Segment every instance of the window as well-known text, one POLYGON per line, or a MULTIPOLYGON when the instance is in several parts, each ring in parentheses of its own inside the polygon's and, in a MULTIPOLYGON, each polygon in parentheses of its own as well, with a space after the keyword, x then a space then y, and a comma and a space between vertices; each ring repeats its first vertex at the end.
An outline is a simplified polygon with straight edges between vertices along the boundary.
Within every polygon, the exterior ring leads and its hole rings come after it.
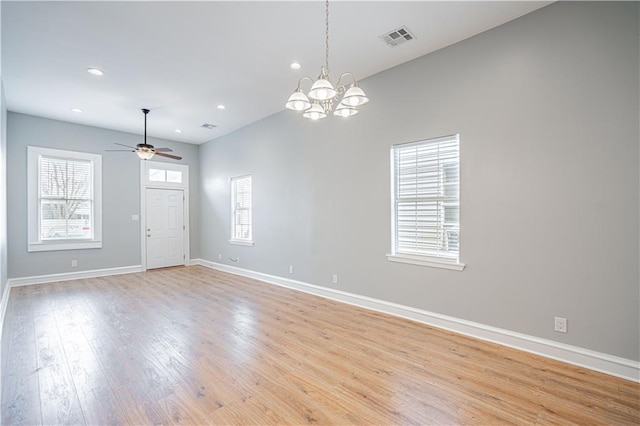
POLYGON ((392 253, 387 257, 393 261, 462 270, 465 266, 459 262, 459 135, 444 137, 404 144, 394 145, 391 150, 392 198, 392 253))
POLYGON ((178 184, 182 183, 182 171, 150 168, 148 170, 148 182, 157 182, 178 183, 178 184))
POLYGON ((101 236, 101 155, 36 147, 28 147, 28 251, 37 251, 97 248, 102 247, 101 236))
POLYGON ((165 182, 166 180, 166 171, 163 169, 157 169, 151 168, 148 170, 149 174, 149 178, 148 176, 149 181, 154 182, 165 182))
POLYGON ((140 160, 141 168, 141 185, 146 186, 160 188, 180 188, 187 189, 189 186, 189 169, 187 165, 161 162, 146 160, 140 160))
POLYGON ((182 171, 168 170, 166 172, 166 182, 171 183, 182 183, 182 171))
POLYGON ((232 223, 231 238, 230 242, 238 244, 242 244, 253 245, 252 236, 252 179, 250 175, 237 177, 231 179, 232 211, 232 223))

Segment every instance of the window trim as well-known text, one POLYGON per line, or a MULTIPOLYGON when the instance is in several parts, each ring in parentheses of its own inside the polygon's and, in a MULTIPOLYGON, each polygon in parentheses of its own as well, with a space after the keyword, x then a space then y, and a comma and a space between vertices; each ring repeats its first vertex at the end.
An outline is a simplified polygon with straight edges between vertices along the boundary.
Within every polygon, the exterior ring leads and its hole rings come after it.
POLYGON ((405 254, 387 254, 387 259, 393 262, 417 265, 422 266, 461 271, 465 268, 465 264, 460 262, 448 261, 444 258, 440 258, 425 256, 416 256, 405 254))
POLYGON ((255 244, 255 242, 251 240, 230 239, 229 239, 228 242, 231 244, 243 246, 254 246, 255 244))
POLYGON ((98 154, 32 146, 28 146, 27 165, 27 211, 28 241, 27 248, 29 252, 86 249, 102 248, 102 156, 98 154), (40 216, 39 197, 39 156, 57 157, 63 159, 91 161, 93 165, 93 238, 46 241, 41 240, 39 229, 40 216))
MULTIPOLYGON (((466 265, 460 261, 460 250, 456 258, 443 256, 401 253, 397 253, 397 245, 396 188, 395 150, 400 147, 407 147, 429 143, 437 143, 453 139, 457 140, 459 145, 459 134, 452 135, 427 139, 406 143, 392 145, 390 149, 390 189, 391 231, 391 253, 386 255, 387 259, 393 262, 417 265, 451 270, 462 271, 466 265)), ((460 149, 458 144, 458 165, 460 165, 460 149)), ((460 205, 460 192, 458 195, 458 205, 460 205)), ((460 220, 457 225, 460 226, 460 220)))
POLYGON ((230 230, 231 236, 228 241, 232 244, 246 246, 252 246, 255 244, 253 240, 253 182, 251 174, 244 174, 246 175, 235 176, 230 179, 230 190, 231 194, 230 213, 230 230), (249 212, 251 218, 250 225, 250 232, 251 238, 245 239, 235 238, 235 215, 236 193, 236 189, 234 186, 234 182, 245 178, 250 178, 251 186, 251 205, 249 212))

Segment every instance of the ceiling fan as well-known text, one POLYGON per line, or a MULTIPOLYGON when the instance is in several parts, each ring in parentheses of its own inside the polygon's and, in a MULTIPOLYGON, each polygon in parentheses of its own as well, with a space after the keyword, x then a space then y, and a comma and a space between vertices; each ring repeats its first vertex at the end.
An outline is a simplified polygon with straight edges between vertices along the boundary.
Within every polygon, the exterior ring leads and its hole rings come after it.
MULTIPOLYGON (((148 109, 142 109, 145 118, 144 123, 144 143, 138 144, 134 147, 118 143, 114 143, 114 144, 133 149, 131 152, 135 152, 140 159, 146 160, 150 159, 155 155, 169 158, 181 161, 182 157, 170 154, 166 154, 173 151, 169 148, 155 148, 153 145, 147 144, 147 114, 151 111, 148 109)), ((128 150, 105 150, 108 151, 130 151, 128 150)))

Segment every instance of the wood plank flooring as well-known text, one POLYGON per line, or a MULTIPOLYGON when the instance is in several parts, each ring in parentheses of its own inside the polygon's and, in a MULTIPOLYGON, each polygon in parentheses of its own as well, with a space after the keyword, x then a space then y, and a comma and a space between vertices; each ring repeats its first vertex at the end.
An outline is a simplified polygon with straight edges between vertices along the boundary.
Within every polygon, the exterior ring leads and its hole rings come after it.
POLYGON ((2 338, 2 424, 368 424, 640 424, 640 385, 595 372, 367 310, 197 266, 15 288, 11 289, 2 338))

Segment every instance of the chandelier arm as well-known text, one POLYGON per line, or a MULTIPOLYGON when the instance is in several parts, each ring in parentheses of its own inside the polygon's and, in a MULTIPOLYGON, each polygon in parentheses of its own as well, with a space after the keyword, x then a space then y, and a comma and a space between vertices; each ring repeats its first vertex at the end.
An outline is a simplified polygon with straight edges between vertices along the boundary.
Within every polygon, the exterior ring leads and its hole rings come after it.
POLYGON ((337 88, 338 88, 342 87, 341 82, 343 78, 343 77, 350 76, 353 81, 353 85, 357 85, 357 81, 351 72, 345 72, 341 74, 337 82, 336 87, 337 88))
POLYGON ((300 78, 297 85, 296 91, 300 91, 301 87, 301 83, 305 80, 309 80, 311 83, 312 85, 315 80, 313 78, 306 76, 304 76, 300 78))

